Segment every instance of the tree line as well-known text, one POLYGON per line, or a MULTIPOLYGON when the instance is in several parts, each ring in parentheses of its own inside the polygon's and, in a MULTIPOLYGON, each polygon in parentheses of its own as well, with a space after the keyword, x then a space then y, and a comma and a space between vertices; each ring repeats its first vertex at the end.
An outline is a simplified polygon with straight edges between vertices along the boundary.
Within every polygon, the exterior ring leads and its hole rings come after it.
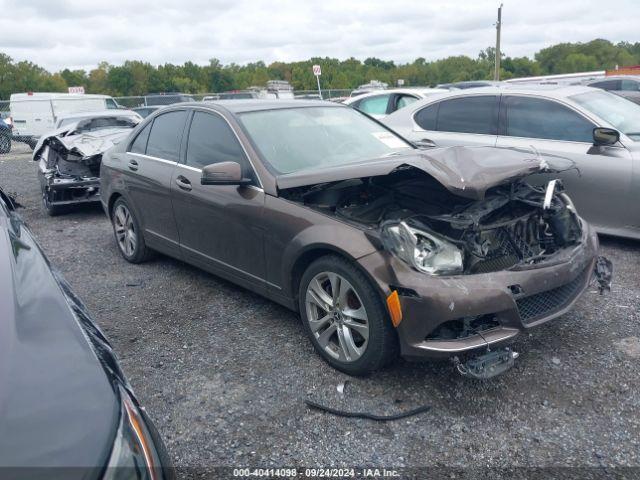
MULTIPOLYGON (((264 86, 268 80, 287 80, 298 90, 312 90, 317 88, 311 65, 318 64, 322 67, 322 88, 351 89, 375 79, 393 85, 402 78, 407 86, 433 86, 440 83, 493 78, 495 49, 489 46, 475 58, 462 55, 431 61, 421 57, 411 63, 401 64, 372 57, 363 61, 353 58, 344 60, 315 57, 305 61, 289 62, 274 62, 268 65, 261 61, 240 65, 233 63, 226 65, 214 58, 206 65, 199 65, 189 61, 181 65, 167 64, 155 66, 147 62, 130 60, 121 65, 112 65, 104 61, 90 71, 65 69, 53 73, 29 61, 15 61, 8 55, 0 53, 0 99, 8 99, 11 93, 33 91, 66 92, 69 86, 84 86, 86 93, 102 93, 117 96, 143 95, 154 92, 182 92, 195 94, 247 88, 251 86, 264 86)), ((507 78, 597 70, 640 64, 640 43, 622 42, 615 44, 603 38, 584 43, 562 43, 545 48, 535 54, 534 58, 501 56, 501 79, 507 78)))

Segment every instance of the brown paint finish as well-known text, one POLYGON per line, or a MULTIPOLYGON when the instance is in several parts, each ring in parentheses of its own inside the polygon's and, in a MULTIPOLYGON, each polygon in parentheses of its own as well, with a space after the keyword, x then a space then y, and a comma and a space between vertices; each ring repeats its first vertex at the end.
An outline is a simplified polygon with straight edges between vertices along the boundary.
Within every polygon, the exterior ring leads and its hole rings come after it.
MULTIPOLYGON (((284 190, 349 179, 386 177, 399 170, 413 169, 429 176, 462 202, 482 201, 493 188, 515 181, 542 168, 542 161, 528 152, 487 148, 471 150, 459 149, 410 150, 408 154, 326 169, 309 170, 294 174, 275 176, 259 156, 237 118, 239 113, 264 109, 325 107, 346 108, 339 105, 300 101, 237 101, 217 104, 180 104, 180 109, 204 111, 223 117, 233 129, 259 180, 257 185, 200 185, 201 170, 184 165, 184 147, 178 163, 126 152, 130 142, 123 142, 103 157, 101 182, 103 206, 107 209, 114 195, 124 196, 142 220, 145 239, 152 248, 181 259, 259 293, 292 309, 297 309, 298 281, 306 263, 324 253, 334 252, 358 268, 371 281, 382 302, 393 289, 402 288, 400 299, 404 318, 397 328, 402 354, 408 357, 445 356, 486 345, 475 334, 459 340, 427 340, 428 336, 446 321, 491 315, 500 324, 483 335, 492 342, 503 343, 531 327, 548 321, 567 311, 585 289, 590 278, 598 248, 596 235, 584 221, 579 242, 534 265, 519 265, 489 273, 438 276, 419 272, 390 253, 381 243, 379 228, 350 221, 282 196, 284 190), (560 287, 576 281, 575 290, 564 304, 527 324, 520 318, 516 295, 509 287, 516 285, 528 296, 560 287), (127 171, 127 161, 134 157, 138 160, 139 170, 133 174, 127 171), (588 271, 587 280, 581 281, 578 275, 588 271)), ((155 115, 148 117, 132 134, 131 140, 155 115)))

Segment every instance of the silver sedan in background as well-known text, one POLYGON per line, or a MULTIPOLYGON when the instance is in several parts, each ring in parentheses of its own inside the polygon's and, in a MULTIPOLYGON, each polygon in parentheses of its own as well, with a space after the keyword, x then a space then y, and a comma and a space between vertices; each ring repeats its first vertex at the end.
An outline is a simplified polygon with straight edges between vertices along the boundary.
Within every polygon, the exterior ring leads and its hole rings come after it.
POLYGON ((640 239, 640 209, 637 204, 640 192, 640 106, 620 97, 598 89, 580 86, 506 86, 456 91, 430 96, 380 120, 411 141, 427 146, 480 145, 524 148, 566 159, 567 170, 553 177, 560 177, 581 215, 602 233, 640 239))

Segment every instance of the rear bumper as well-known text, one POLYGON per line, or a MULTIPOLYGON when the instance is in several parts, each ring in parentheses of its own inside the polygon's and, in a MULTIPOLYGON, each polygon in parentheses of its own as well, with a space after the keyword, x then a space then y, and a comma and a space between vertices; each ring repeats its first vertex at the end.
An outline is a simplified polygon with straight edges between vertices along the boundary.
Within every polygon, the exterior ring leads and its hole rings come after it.
POLYGON ((481 274, 447 277, 430 276, 416 272, 400 261, 385 252, 376 252, 359 260, 385 295, 398 287, 405 289, 400 297, 403 319, 397 329, 402 355, 406 357, 444 357, 494 344, 506 343, 523 331, 549 321, 567 312, 589 285, 597 256, 598 242, 596 233, 585 223, 581 245, 559 252, 545 263, 531 266, 520 266, 504 271, 481 274), (461 338, 434 337, 434 333, 444 322, 481 318, 491 318, 495 326, 461 338))

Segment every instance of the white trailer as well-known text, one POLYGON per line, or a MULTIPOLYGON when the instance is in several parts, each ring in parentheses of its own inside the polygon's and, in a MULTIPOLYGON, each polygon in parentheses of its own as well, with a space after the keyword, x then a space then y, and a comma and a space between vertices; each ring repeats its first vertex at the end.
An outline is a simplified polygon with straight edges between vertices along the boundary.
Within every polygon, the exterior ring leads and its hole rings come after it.
POLYGON ((84 94, 47 93, 34 92, 12 94, 10 98, 10 109, 13 122, 13 136, 26 140, 30 143, 29 139, 37 139, 46 132, 55 128, 58 118, 78 113, 98 111, 118 108, 118 105, 112 97, 106 95, 84 94))

